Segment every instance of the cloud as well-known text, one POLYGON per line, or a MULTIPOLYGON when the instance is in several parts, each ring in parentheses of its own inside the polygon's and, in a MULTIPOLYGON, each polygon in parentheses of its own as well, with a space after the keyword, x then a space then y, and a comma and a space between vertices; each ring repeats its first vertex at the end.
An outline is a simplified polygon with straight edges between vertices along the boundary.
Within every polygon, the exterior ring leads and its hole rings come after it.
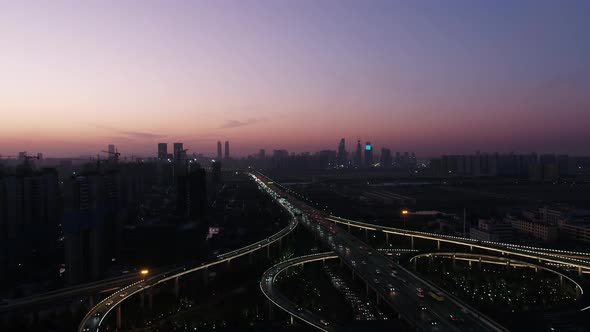
POLYGON ((259 119, 251 118, 245 121, 235 120, 226 120, 225 122, 220 128, 226 129, 230 128, 234 128, 246 126, 261 122, 263 121, 263 119, 259 119))
POLYGON ((155 134, 151 133, 142 132, 128 131, 119 131, 120 134, 125 135, 131 138, 146 139, 155 139, 165 137, 166 135, 155 134))
POLYGON ((124 136, 124 138, 129 139, 155 139, 160 138, 168 136, 154 133, 134 131, 124 130, 107 126, 96 124, 88 124, 94 127, 110 131, 116 134, 124 136))

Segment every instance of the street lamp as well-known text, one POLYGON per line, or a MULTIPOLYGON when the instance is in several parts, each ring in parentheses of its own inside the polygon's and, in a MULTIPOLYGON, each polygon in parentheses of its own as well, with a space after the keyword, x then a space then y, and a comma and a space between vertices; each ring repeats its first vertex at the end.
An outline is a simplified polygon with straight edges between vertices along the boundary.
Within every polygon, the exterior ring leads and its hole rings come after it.
POLYGON ((142 269, 140 272, 141 276, 144 277, 148 275, 149 274, 149 270, 147 269, 142 269))
POLYGON ((401 211, 403 220, 403 225, 405 229, 406 226, 406 215, 410 214, 409 213, 409 211, 405 209, 401 211))

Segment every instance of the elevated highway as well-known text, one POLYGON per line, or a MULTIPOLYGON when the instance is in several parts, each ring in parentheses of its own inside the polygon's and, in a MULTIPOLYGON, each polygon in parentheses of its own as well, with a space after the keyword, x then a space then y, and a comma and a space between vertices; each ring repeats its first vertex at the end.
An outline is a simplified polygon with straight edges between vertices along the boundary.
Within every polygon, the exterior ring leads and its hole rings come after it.
MULTIPOLYGON (((79 325, 78 332, 87 332, 89 331, 98 332, 105 319, 113 310, 117 310, 116 314, 117 325, 121 326, 121 304, 128 299, 137 294, 145 291, 169 281, 174 281, 177 285, 179 278, 189 274, 204 270, 210 267, 229 262, 240 257, 262 249, 267 248, 273 244, 279 242, 286 236, 294 230, 298 224, 298 218, 296 218, 294 208, 287 202, 277 200, 281 205, 291 216, 290 222, 278 232, 267 238, 235 250, 221 254, 207 261, 178 267, 169 271, 157 274, 147 278, 139 280, 124 287, 111 294, 93 307, 85 316, 79 325)), ((265 184, 251 174, 251 178, 258 183, 260 189, 265 191, 275 199, 279 196, 265 184)))
POLYGON ((414 238, 425 239, 435 241, 440 245, 441 242, 469 247, 471 249, 476 248, 484 250, 491 251, 505 255, 510 255, 528 258, 543 262, 572 267, 576 269, 579 274, 590 273, 590 253, 569 251, 545 248, 518 245, 491 241, 482 241, 469 238, 409 230, 362 222, 334 216, 330 215, 327 220, 336 224, 344 225, 361 229, 385 233, 386 237, 390 234, 401 236, 409 237, 413 240, 414 238), (583 257, 588 259, 577 258, 583 257))
POLYGON ((329 322, 321 317, 305 308, 301 308, 283 295, 275 288, 275 282, 277 277, 282 273, 288 269, 297 266, 313 262, 322 261, 338 258, 338 256, 332 252, 321 253, 297 257, 283 262, 273 266, 263 273, 260 283, 260 287, 262 292, 267 299, 275 305, 289 314, 293 317, 298 319, 324 332, 333 331, 337 330, 337 325, 329 322))

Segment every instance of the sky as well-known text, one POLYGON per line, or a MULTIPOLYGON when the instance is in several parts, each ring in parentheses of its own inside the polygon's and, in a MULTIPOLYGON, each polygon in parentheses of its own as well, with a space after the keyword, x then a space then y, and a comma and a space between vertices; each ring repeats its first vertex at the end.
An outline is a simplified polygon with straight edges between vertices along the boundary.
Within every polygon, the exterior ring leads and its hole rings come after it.
POLYGON ((485 1, 473 0, 425 1, 298 0, 182 1, 8 1, 0 1, 0 154, 9 155, 24 151, 52 156, 94 155, 111 143, 124 155, 156 155, 156 142, 183 142, 190 153, 215 154, 216 141, 230 141, 232 155, 248 155, 262 148, 269 150, 282 148, 295 152, 336 149, 341 136, 347 139, 347 150, 353 151, 357 139, 371 141, 378 152, 384 146, 396 151, 413 151, 422 156, 480 151, 497 152, 559 152, 590 155, 590 1, 485 1))

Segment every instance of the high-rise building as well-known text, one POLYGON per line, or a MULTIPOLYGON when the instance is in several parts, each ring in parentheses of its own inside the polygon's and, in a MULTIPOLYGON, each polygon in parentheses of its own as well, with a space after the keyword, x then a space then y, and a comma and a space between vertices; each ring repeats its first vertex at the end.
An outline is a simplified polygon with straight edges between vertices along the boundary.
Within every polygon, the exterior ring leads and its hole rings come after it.
POLYGON ((207 206, 206 183, 206 174, 204 169, 198 168, 199 169, 194 169, 187 175, 178 177, 177 182, 177 208, 180 215, 188 217, 191 221, 203 215, 207 206))
POLYGON ((343 138, 342 137, 338 146, 337 156, 337 160, 338 166, 342 166, 346 164, 347 156, 347 154, 345 146, 345 139, 343 138))
POLYGON ((230 159, 229 142, 230 141, 225 141, 225 152, 224 159, 230 159))
POLYGON ((357 167, 361 167, 362 165, 362 150, 360 140, 358 140, 357 143, 357 145, 354 157, 354 166, 357 167))
POLYGON ((220 161, 222 158, 222 145, 221 141, 218 141, 217 144, 217 159, 215 160, 220 161))
POLYGON ((173 147, 174 161, 175 161, 179 160, 182 155, 183 149, 183 143, 177 142, 178 143, 173 143, 173 147))
POLYGON ((216 160, 211 163, 212 170, 212 182, 215 183, 219 183, 221 180, 221 161, 217 160, 216 160))
POLYGON ((370 142, 366 142, 365 149, 365 156, 364 161, 365 167, 372 167, 373 163, 373 150, 372 146, 370 142))
POLYGON ((265 149, 260 149, 259 151, 258 158, 261 159, 265 159, 266 157, 266 153, 265 149))
POLYGON ((162 161, 167 159, 168 156, 167 143, 158 143, 158 159, 162 161))
POLYGON ((186 152, 183 148, 183 143, 175 143, 173 144, 174 152, 174 176, 176 177, 186 175, 188 166, 187 163, 186 152))
POLYGON ((388 168, 392 167, 392 159, 391 150, 387 148, 382 148, 381 153, 380 159, 380 163, 381 167, 386 168, 388 168))
POLYGON ((116 151, 115 145, 114 144, 110 144, 109 143, 108 148, 109 159, 114 159, 116 151))

